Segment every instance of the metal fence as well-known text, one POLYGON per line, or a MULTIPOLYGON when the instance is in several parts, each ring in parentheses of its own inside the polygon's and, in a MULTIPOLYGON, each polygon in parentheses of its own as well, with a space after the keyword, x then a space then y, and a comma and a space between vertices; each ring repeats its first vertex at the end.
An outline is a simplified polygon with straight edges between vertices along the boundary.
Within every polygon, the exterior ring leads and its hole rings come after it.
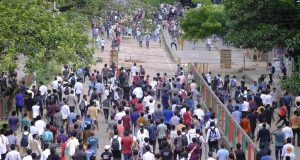
POLYGON ((200 73, 197 72, 195 66, 194 68, 194 64, 189 64, 188 69, 189 67, 189 71, 192 71, 194 76, 195 81, 196 81, 198 86, 200 86, 202 95, 203 96, 203 100, 207 107, 212 109, 219 121, 218 126, 219 129, 223 132, 223 136, 227 137, 225 139, 230 143, 229 145, 233 146, 239 143, 242 145, 242 150, 246 152, 247 159, 249 160, 253 160, 257 157, 256 156, 257 149, 255 144, 252 140, 236 121, 235 122, 231 114, 228 110, 227 108, 219 99, 207 84, 204 80, 200 73))
MULTIPOLYGON (((0 120, 6 119, 10 111, 9 107, 8 109, 8 104, 9 96, 6 96, 2 97, 1 95, 0 100, 0 120)), ((26 77, 19 78, 18 81, 18 85, 20 86, 22 82, 23 81, 24 81, 26 86, 29 87, 30 87, 30 86, 33 82, 33 78, 32 74, 29 73, 24 76, 26 77)))

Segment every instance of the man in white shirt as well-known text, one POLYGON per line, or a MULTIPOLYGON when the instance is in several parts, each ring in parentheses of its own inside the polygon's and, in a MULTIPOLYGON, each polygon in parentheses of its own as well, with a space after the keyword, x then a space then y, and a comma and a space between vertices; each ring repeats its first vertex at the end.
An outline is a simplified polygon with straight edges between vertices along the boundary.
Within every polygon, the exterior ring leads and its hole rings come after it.
POLYGON ((197 115, 198 119, 202 121, 203 121, 204 115, 205 115, 203 110, 201 109, 201 105, 199 104, 197 104, 197 109, 194 110, 194 115, 197 115))
POLYGON ((211 76, 211 72, 209 72, 206 76, 207 81, 209 86, 211 85, 212 77, 211 76))
POLYGON ((56 76, 54 79, 54 81, 52 81, 52 89, 58 90, 58 81, 56 76))
POLYGON ((131 68, 131 77, 135 76, 136 72, 138 72, 138 69, 135 62, 131 68))
POLYGON ((21 157, 19 152, 15 150, 15 146, 16 148, 15 144, 11 144, 10 147, 11 151, 8 152, 6 156, 5 160, 21 160, 21 157))
POLYGON ((283 129, 282 127, 282 130, 284 133, 286 141, 288 138, 291 138, 292 140, 293 136, 293 132, 290 126, 289 122, 285 122, 285 126, 286 125, 283 129))
POLYGON ((191 80, 193 81, 190 83, 190 88, 191 92, 194 92, 197 88, 197 83, 196 85, 195 80, 191 80))
POLYGON ((121 109, 123 108, 119 108, 118 112, 119 111, 120 112, 116 113, 115 118, 116 121, 118 122, 118 121, 123 119, 121 118, 127 114, 121 109))
POLYGON ((154 154, 150 152, 150 146, 148 145, 146 146, 145 147, 146 153, 142 156, 143 160, 155 160, 154 154))
POLYGON ((115 130, 114 132, 114 136, 111 138, 110 142, 112 150, 113 158, 116 159, 120 158, 121 160, 121 156, 122 144, 121 145, 122 138, 117 134, 119 134, 118 131, 115 130), (117 142, 115 141, 118 140, 119 144, 118 146, 115 145, 114 147, 114 144, 118 144, 113 142, 117 142))
POLYGON ((262 103, 265 104, 266 104, 266 97, 265 99, 266 95, 263 91, 260 96, 261 100, 262 98, 262 103))
POLYGON ((178 77, 180 81, 181 84, 185 82, 186 81, 185 77, 183 73, 181 73, 178 77))
POLYGON ((273 98, 270 94, 269 92, 268 94, 266 94, 264 98, 265 98, 265 104, 264 105, 270 104, 268 105, 272 106, 273 100, 273 98))
POLYGON ((36 119, 37 117, 40 113, 40 107, 39 104, 38 106, 39 102, 36 102, 36 104, 32 106, 32 115, 33 119, 36 119))
POLYGON ((40 114, 39 117, 38 115, 36 119, 38 120, 35 122, 35 126, 38 130, 38 135, 41 136, 45 130, 46 126, 46 123, 42 120, 40 114))
POLYGON ((47 92, 47 87, 44 85, 42 81, 39 82, 40 85, 39 90, 41 94, 41 96, 45 96, 47 92))
POLYGON ((295 147, 291 144, 292 140, 291 138, 287 138, 286 141, 287 143, 283 146, 281 156, 284 158, 288 152, 290 154, 295 154, 295 147))
POLYGON ((42 151, 41 160, 47 160, 48 156, 52 153, 50 153, 49 144, 45 143, 47 144, 44 144, 44 148, 45 148, 43 152, 42 151))
POLYGON ((247 98, 243 97, 244 102, 243 102, 241 110, 242 110, 242 114, 245 115, 247 115, 249 111, 249 102, 245 99, 247 98))
POLYGON ((79 103, 81 95, 83 94, 83 85, 81 81, 80 80, 76 82, 74 86, 74 89, 77 96, 77 102, 79 103))
POLYGON ((5 131, 4 129, 1 129, 0 132, 1 135, 0 136, 1 141, 0 142, 0 149, 1 155, 4 154, 8 153, 7 152, 7 147, 9 144, 9 142, 6 136, 4 135, 5 131))
POLYGON ((133 90, 133 94, 137 96, 135 97, 139 99, 143 97, 143 92, 141 88, 142 87, 137 86, 139 87, 137 87, 133 90))
POLYGON ((62 106, 60 111, 62 115, 62 118, 64 122, 66 121, 68 116, 70 113, 70 109, 68 105, 67 106, 67 102, 65 99, 65 105, 62 106))
POLYGON ((66 148, 68 152, 67 155, 68 156, 71 158, 75 153, 76 147, 79 146, 79 142, 77 138, 76 137, 77 133, 75 132, 73 132, 72 135, 73 136, 69 138, 66 145, 66 148))
POLYGON ((27 149, 26 151, 27 155, 25 157, 24 156, 22 160, 33 160, 31 154, 32 154, 32 150, 31 149, 27 149))
POLYGON ((215 127, 215 123, 213 122, 210 123, 210 128, 208 130, 206 137, 206 143, 208 143, 209 147, 209 151, 213 152, 215 148, 216 153, 217 152, 218 146, 218 142, 221 137, 220 133, 217 127, 215 127))

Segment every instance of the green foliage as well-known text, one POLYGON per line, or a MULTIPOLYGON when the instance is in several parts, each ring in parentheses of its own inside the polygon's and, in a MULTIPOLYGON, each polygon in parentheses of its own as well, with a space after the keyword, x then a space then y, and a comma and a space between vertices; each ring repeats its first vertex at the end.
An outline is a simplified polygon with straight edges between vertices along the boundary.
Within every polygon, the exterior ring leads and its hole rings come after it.
POLYGON ((279 83, 283 90, 286 90, 290 92, 291 93, 297 94, 300 93, 300 74, 298 73, 293 73, 289 78, 281 80, 279 83))
POLYGON ((158 6, 162 3, 170 4, 174 4, 174 3, 178 1, 176 0, 144 0, 144 2, 153 6, 158 6))
POLYGON ((204 5, 203 7, 191 9, 187 11, 184 15, 180 20, 180 25, 184 32, 184 37, 188 39, 194 39, 192 40, 202 39, 212 35, 213 33, 217 34, 221 34, 223 26, 225 25, 225 21, 224 8, 222 5, 204 5))
POLYGON ((299 13, 299 5, 296 4, 295 1, 287 0, 263 0, 257 1, 249 0, 245 0, 242 2, 239 0, 224 0, 225 12, 228 19, 227 23, 228 31, 226 39, 236 47, 249 48, 256 48, 260 51, 265 53, 276 47, 285 48, 283 47, 288 47, 288 49, 296 48, 300 45, 299 40, 300 36, 297 36, 300 30, 299 25, 300 14, 299 13))
POLYGON ((62 11, 68 10, 70 11, 74 11, 86 14, 95 15, 101 15, 103 12, 103 10, 107 4, 111 2, 110 0, 56 0, 57 4, 57 7, 62 11))
POLYGON ((75 23, 71 21, 67 14, 61 13, 52 13, 51 11, 52 3, 45 3, 41 0, 2 0, 0 3, 0 16, 1 20, 0 27, 0 40, 1 52, 3 55, 1 60, 0 58, 1 70, 14 70, 17 66, 16 62, 14 58, 23 53, 27 58, 25 63, 26 65, 26 69, 30 71, 43 71, 43 69, 47 68, 49 64, 55 64, 60 65, 70 63, 78 65, 89 64, 92 60, 93 50, 87 47, 90 41, 87 34, 83 32, 85 29, 85 25, 81 23, 75 23))
POLYGON ((212 3, 212 1, 210 0, 192 0, 193 3, 205 5, 211 5, 212 3))

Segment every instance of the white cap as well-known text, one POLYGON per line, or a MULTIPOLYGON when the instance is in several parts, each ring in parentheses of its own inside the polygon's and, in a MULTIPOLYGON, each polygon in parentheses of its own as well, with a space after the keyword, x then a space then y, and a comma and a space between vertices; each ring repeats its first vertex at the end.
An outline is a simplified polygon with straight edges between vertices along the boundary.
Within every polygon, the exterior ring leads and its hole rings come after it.
POLYGON ((105 145, 105 150, 109 150, 110 149, 110 145, 105 145))

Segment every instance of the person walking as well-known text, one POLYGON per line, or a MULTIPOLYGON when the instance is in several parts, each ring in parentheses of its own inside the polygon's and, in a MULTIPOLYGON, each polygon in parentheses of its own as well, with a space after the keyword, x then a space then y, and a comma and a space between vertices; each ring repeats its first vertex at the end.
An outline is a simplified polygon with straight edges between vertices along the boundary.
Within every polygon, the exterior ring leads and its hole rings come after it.
POLYGON ((216 153, 218 150, 218 142, 221 137, 220 133, 218 129, 215 125, 215 122, 212 121, 210 124, 210 128, 208 129, 206 139, 206 143, 208 143, 209 147, 209 151, 211 152, 215 151, 216 153))

